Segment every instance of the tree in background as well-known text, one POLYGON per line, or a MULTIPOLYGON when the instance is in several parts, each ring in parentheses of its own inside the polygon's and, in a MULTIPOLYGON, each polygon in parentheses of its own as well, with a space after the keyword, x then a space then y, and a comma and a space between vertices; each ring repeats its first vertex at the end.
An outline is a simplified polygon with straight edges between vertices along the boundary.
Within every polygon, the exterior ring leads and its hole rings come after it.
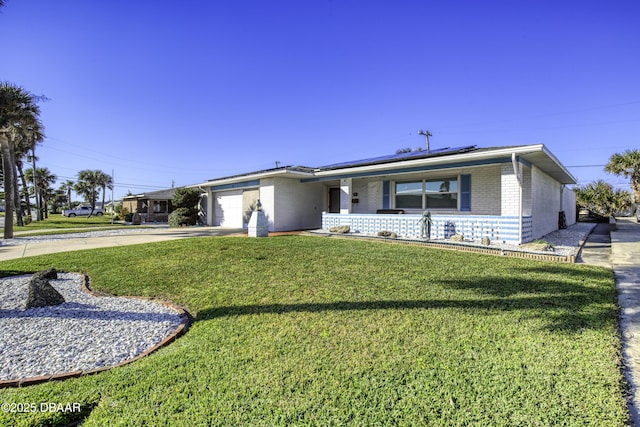
POLYGON ((50 207, 52 213, 60 213, 64 209, 67 204, 67 196, 66 192, 60 189, 55 190, 51 189, 54 195, 50 198, 51 202, 51 209, 50 207))
POLYGON ((7 82, 1 82, 0 87, 0 147, 2 155, 3 175, 6 210, 4 233, 4 239, 13 238, 14 215, 16 198, 15 147, 15 141, 20 132, 31 127, 32 128, 36 126, 42 129, 39 119, 40 110, 36 103, 38 98, 27 91, 23 88, 7 82))
POLYGON ((200 199, 200 191, 193 188, 186 188, 182 187, 175 190, 174 196, 172 202, 175 210, 169 214, 168 222, 170 227, 175 227, 195 225, 197 223, 198 213, 198 206, 200 199))
POLYGON ((48 202, 56 195, 51 187, 56 181, 57 177, 46 168, 36 168, 35 173, 33 169, 30 168, 25 171, 26 180, 32 184, 31 191, 35 196, 39 197, 39 206, 41 207, 44 218, 48 218, 48 202), (35 194, 36 185, 38 189, 38 195, 35 194))
POLYGON ((59 190, 66 194, 66 201, 68 208, 68 209, 72 209, 71 194, 74 188, 74 181, 70 180, 66 180, 60 185, 59 190))
POLYGON ((621 154, 613 154, 605 167, 605 171, 619 176, 621 175, 631 180, 631 184, 634 194, 634 202, 639 205, 640 201, 640 150, 636 149, 630 149, 621 154))
POLYGON ((96 175, 98 186, 102 188, 102 208, 105 209, 105 201, 106 189, 113 189, 113 181, 111 176, 101 171, 95 171, 98 172, 96 175))
POLYGON ((89 216, 90 218, 95 208, 99 190, 101 187, 101 175, 103 172, 99 170, 83 170, 78 173, 78 179, 74 187, 74 191, 85 199, 85 201, 89 203, 91 207, 91 212, 89 216))
MULTIPOLYGON (((27 217, 31 220, 31 207, 29 189, 24 171, 25 160, 27 163, 31 162, 35 167, 35 161, 39 159, 35 155, 35 146, 44 140, 43 130, 38 122, 33 125, 25 129, 18 133, 15 143, 17 178, 20 178, 21 184, 21 198, 23 199, 27 217)), ((17 214, 17 219, 18 225, 21 225, 21 217, 17 214)), ((37 219, 42 219, 39 215, 37 219)), ((16 180, 16 186, 18 185, 16 180)))
POLYGON ((585 209, 604 217, 614 216, 617 213, 629 208, 632 203, 632 197, 630 192, 623 190, 614 190, 611 185, 602 180, 599 180, 582 187, 578 187, 573 190, 576 192, 576 202, 579 209, 585 209))

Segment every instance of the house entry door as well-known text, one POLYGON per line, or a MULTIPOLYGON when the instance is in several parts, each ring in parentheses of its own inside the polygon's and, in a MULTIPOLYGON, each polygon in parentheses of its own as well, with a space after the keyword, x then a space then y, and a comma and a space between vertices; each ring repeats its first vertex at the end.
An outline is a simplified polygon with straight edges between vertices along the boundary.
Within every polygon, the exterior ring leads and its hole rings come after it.
POLYGON ((329 213, 340 213, 340 195, 341 191, 340 188, 329 188, 329 213))

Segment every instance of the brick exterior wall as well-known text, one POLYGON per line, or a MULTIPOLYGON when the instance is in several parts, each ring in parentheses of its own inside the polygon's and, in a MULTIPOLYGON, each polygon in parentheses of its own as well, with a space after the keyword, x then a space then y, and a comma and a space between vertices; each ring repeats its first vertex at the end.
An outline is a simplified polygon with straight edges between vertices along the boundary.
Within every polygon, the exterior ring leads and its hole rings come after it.
MULTIPOLYGON (((322 207, 322 202, 325 195, 325 188, 322 184, 316 183, 311 183, 301 184, 299 179, 276 178, 270 180, 273 184, 272 188, 274 192, 274 201, 272 207, 272 211, 268 217, 270 221, 270 231, 284 231, 319 228, 321 225, 322 207)), ((261 184, 261 196, 262 194, 262 182, 261 184)))
POLYGON ((533 232, 534 238, 538 238, 542 236, 558 229, 558 217, 561 207, 561 197, 562 185, 538 168, 534 166, 532 171, 533 215, 534 220, 533 225, 533 232))
POLYGON ((501 200, 502 196, 501 183, 501 166, 489 166, 479 168, 469 169, 467 173, 471 173, 471 212, 468 214, 487 215, 501 215, 501 200))

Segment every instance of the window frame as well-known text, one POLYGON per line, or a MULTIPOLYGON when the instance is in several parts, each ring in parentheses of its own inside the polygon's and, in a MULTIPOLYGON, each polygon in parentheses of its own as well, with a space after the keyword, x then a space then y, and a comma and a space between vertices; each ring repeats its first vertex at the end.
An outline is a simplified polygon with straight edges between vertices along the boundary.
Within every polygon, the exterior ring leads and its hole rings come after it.
POLYGON ((454 176, 449 176, 429 178, 423 178, 419 180, 395 180, 393 183, 393 199, 394 208, 398 209, 429 210, 439 210, 443 211, 448 210, 453 210, 460 211, 461 190, 460 185, 460 175, 456 175, 454 176), (421 183, 421 191, 422 201, 421 208, 398 206, 397 192, 398 184, 407 184, 410 183, 421 183), (456 199, 456 203, 455 207, 431 207, 427 206, 428 194, 454 194, 456 199), (446 181, 452 181, 456 183, 456 191, 442 192, 427 192, 427 182, 437 182, 439 181, 443 182, 446 181))

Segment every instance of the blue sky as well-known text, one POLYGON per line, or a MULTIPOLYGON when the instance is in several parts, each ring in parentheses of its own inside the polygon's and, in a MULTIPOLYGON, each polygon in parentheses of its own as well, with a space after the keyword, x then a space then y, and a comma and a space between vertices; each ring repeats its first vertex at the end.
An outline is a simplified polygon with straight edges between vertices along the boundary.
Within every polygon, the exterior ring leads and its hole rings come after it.
POLYGON ((42 165, 62 179, 74 178, 80 169, 115 171, 115 196, 201 182, 213 178, 283 165, 316 166, 395 153, 396 149, 425 145, 417 129, 431 130, 431 148, 477 145, 481 147, 544 143, 583 184, 601 178, 627 189, 627 180, 606 174, 601 168, 612 154, 640 146, 640 4, 637 0, 585 1, 313 1, 164 1, 8 0, 0 12, 1 78, 51 99, 41 105, 47 140, 36 149, 42 165))

